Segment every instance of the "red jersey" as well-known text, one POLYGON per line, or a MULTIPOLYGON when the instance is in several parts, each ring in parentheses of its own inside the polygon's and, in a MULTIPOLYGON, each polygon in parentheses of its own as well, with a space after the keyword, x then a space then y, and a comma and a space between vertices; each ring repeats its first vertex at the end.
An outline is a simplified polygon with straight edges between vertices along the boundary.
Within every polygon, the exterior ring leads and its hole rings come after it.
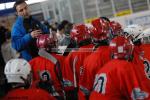
POLYGON ((57 100, 53 97, 47 92, 41 89, 31 88, 29 89, 16 89, 11 91, 5 96, 3 100, 57 100))
POLYGON ((97 73, 93 87, 94 90, 92 92, 90 96, 90 100, 94 100, 98 99, 103 100, 149 100, 150 98, 150 86, 147 84, 150 84, 150 82, 144 73, 144 66, 133 64, 135 63, 130 63, 124 60, 113 60, 108 63, 97 73))
POLYGON ((80 72, 80 68, 83 64, 84 59, 89 55, 92 53, 92 48, 95 46, 92 44, 89 45, 83 46, 79 48, 80 49, 76 51, 72 51, 66 58, 64 63, 64 67, 62 68, 64 68, 62 72, 63 72, 63 76, 65 84, 66 90, 74 89, 75 83, 77 87, 78 85, 79 78, 80 72), (73 82, 76 81, 76 83, 73 82))
POLYGON ((82 96, 88 96, 92 90, 93 85, 95 76, 98 70, 102 68, 104 64, 108 62, 111 58, 110 55, 110 51, 109 46, 102 46, 100 47, 93 53, 85 59, 83 66, 81 69, 81 73, 79 81, 80 91, 79 94, 79 98, 82 98, 80 97, 84 98, 82 96), (80 94, 82 92, 84 93, 80 94))
MULTIPOLYGON (((32 68, 33 74, 33 81, 36 81, 40 79, 40 74, 44 72, 46 70, 48 71, 50 75, 49 74, 51 81, 52 79, 52 82, 56 91, 57 91, 59 94, 61 90, 62 92, 62 86, 61 88, 60 79, 59 81, 55 71, 55 64, 51 61, 45 58, 38 56, 40 57, 37 57, 33 59, 29 62, 32 68)), ((60 64, 61 69, 63 66, 62 67, 61 65, 63 65, 64 57, 59 55, 53 54, 51 55, 54 56, 59 62, 60 64)))
POLYGON ((142 44, 141 47, 144 52, 144 56, 148 59, 150 60, 150 44, 142 44))
POLYGON ((142 60, 147 59, 150 61, 150 54, 149 49, 150 51, 150 45, 148 44, 143 44, 139 46, 135 46, 134 48, 133 55, 134 60, 133 58, 133 62, 138 63, 138 60, 144 59, 142 60))

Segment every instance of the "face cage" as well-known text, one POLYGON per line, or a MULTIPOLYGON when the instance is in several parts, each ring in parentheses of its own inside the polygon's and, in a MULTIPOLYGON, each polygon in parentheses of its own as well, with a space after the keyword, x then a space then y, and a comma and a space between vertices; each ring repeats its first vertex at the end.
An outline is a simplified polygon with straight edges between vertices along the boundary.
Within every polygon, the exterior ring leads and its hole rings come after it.
MULTIPOLYGON (((27 76, 27 80, 29 84, 32 84, 33 78, 32 70, 27 76)), ((27 85, 28 85, 28 84, 27 83, 27 85)))
POLYGON ((142 44, 150 44, 150 35, 149 37, 145 37, 141 39, 142 44))

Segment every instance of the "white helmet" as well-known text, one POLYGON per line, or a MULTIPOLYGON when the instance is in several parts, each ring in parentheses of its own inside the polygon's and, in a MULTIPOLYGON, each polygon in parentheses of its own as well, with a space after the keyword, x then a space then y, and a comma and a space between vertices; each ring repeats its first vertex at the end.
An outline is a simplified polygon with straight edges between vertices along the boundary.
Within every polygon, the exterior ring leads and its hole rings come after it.
POLYGON ((130 25, 125 28, 124 29, 124 33, 128 33, 126 34, 128 38, 130 36, 134 39, 132 40, 137 40, 137 36, 143 32, 143 27, 141 25, 133 24, 134 25, 130 25))
POLYGON ((84 25, 88 28, 93 28, 94 26, 90 23, 84 25))
POLYGON ((150 28, 149 28, 145 30, 137 37, 137 39, 141 39, 141 42, 145 44, 146 43, 147 44, 148 43, 149 45, 150 41, 150 28))
POLYGON ((22 78, 27 79, 28 76, 31 72, 31 66, 30 65, 26 60, 22 59, 12 59, 8 61, 5 67, 4 73, 5 73, 8 83, 24 83, 24 81, 19 77, 24 77, 22 78))
POLYGON ((92 34, 91 32, 93 32, 91 31, 95 29, 95 27, 90 23, 84 25, 88 28, 89 33, 92 34))
POLYGON ((137 38, 137 39, 141 39, 147 37, 149 37, 150 35, 150 28, 148 28, 144 30, 137 38))

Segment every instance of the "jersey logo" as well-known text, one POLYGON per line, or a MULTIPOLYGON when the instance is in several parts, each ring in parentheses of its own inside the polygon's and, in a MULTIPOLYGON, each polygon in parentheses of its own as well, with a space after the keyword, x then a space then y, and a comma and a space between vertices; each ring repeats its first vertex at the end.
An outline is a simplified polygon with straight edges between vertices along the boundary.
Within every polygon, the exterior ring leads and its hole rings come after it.
POLYGON ((150 62, 148 60, 144 60, 143 64, 144 64, 145 73, 147 78, 150 79, 150 62))
POLYGON ((80 68, 80 75, 83 75, 84 69, 82 65, 80 68))
POLYGON ((40 79, 43 81, 49 81, 51 78, 50 74, 48 70, 44 70, 40 72, 40 79))
POLYGON ((94 82, 94 87, 93 87, 96 92, 100 93, 105 94, 106 85, 107 79, 106 74, 104 73, 100 73, 102 74, 97 74, 94 82))
POLYGON ((149 94, 143 91, 142 92, 140 88, 134 88, 132 91, 131 96, 132 100, 146 100, 144 99, 148 98, 149 94))

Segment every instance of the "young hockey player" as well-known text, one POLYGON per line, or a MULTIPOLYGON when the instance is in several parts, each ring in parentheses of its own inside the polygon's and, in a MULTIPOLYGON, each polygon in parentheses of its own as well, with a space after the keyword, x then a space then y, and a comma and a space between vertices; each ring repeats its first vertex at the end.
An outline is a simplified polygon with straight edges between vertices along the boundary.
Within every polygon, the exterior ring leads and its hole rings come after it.
POLYGON ((62 70, 64 58, 63 56, 57 54, 56 52, 52 51, 52 48, 56 49, 56 44, 57 46, 56 40, 53 35, 51 35, 45 34, 47 35, 42 35, 38 37, 37 41, 37 45, 39 49, 40 48, 39 52, 39 56, 35 58, 30 61, 30 64, 32 68, 33 74, 33 80, 36 81, 33 86, 37 86, 35 87, 44 89, 50 93, 58 99, 63 99, 61 98, 65 97, 64 91, 63 89, 63 85, 62 72, 61 72, 62 70), (44 55, 43 53, 44 51, 44 55))
POLYGON ((31 86, 32 78, 31 67, 30 65, 26 60, 22 59, 13 59, 9 61, 8 61, 5 67, 5 73, 8 83, 10 83, 12 87, 12 90, 9 91, 7 95, 2 99, 5 100, 13 100, 11 99, 20 100, 42 100, 40 99, 45 100, 55 100, 55 98, 53 97, 47 92, 41 89, 33 88, 28 88, 31 86))
MULTIPOLYGON (((80 68, 83 64, 84 59, 89 55, 91 54, 93 50, 91 49, 95 46, 91 43, 91 33, 87 26, 83 24, 78 24, 74 26, 70 34, 72 40, 76 41, 77 44, 79 48, 75 50, 74 50, 71 52, 69 54, 66 58, 64 63, 64 67, 62 68, 64 68, 62 72, 63 72, 64 83, 65 85, 65 89, 68 95, 70 95, 71 99, 70 97, 71 100, 74 94, 74 99, 77 99, 77 94, 79 78, 80 72, 80 68)), ((92 27, 91 25, 90 29, 92 27)))
POLYGON ((90 91, 92 91, 92 89, 94 81, 95 76, 97 72, 104 64, 110 60, 110 55, 109 46, 108 48, 109 43, 110 27, 108 21, 104 21, 106 20, 99 18, 97 19, 96 19, 92 21, 92 25, 95 27, 95 31, 93 31, 93 42, 99 46, 96 51, 91 54, 91 55, 86 58, 83 65, 80 70, 79 86, 80 88, 78 95, 79 99, 83 99, 87 98, 87 100, 90 94, 90 91))
POLYGON ((112 58, 115 60, 112 60, 105 65, 104 66, 102 69, 100 69, 96 76, 95 81, 93 87, 93 92, 91 93, 90 100, 100 99, 101 100, 144 100, 149 100, 150 98, 149 94, 150 92, 150 86, 147 84, 150 84, 150 81, 145 72, 145 67, 138 58, 141 56, 143 55, 138 55, 136 56, 140 56, 137 58, 134 55, 133 45, 129 40, 124 38, 125 37, 117 37, 113 39, 110 44, 112 58), (135 60, 134 59, 138 59, 138 63, 133 61, 135 60))

